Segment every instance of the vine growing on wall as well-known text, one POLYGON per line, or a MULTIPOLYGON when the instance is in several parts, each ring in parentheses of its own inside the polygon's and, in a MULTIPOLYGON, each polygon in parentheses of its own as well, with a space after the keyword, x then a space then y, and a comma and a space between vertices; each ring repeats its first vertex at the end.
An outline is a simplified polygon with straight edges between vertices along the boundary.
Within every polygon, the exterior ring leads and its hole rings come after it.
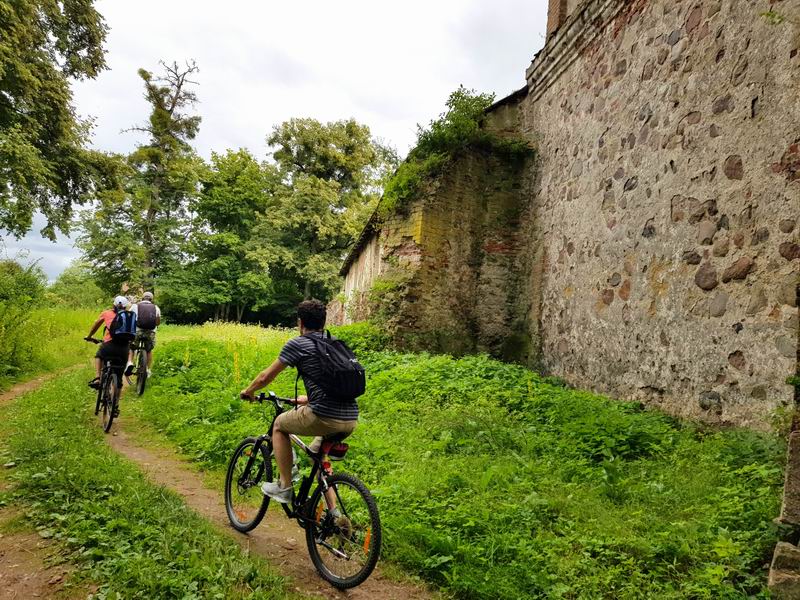
POLYGON ((424 181, 440 173, 450 160, 468 148, 484 149, 509 160, 521 160, 531 155, 533 150, 525 140, 502 138, 481 127, 487 111, 495 99, 495 94, 481 94, 461 86, 448 97, 447 110, 426 127, 418 126, 417 143, 386 185, 379 209, 380 216, 391 214, 417 193, 424 181))

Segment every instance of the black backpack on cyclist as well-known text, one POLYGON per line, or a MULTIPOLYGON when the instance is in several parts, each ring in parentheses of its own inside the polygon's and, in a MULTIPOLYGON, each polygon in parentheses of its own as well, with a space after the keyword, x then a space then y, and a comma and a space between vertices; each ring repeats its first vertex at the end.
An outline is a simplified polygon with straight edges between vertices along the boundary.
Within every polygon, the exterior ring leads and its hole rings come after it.
MULTIPOLYGON (((322 372, 320 380, 313 380, 324 392, 329 398, 343 402, 351 402, 364 393, 366 388, 366 381, 365 370, 345 342, 334 337, 326 330, 321 337, 310 334, 301 336, 313 342, 316 348, 316 355, 319 360, 322 372)), ((298 370, 298 376, 308 377, 298 370)))
POLYGON ((139 302, 137 305, 137 328, 144 330, 154 330, 157 325, 157 309, 156 305, 150 302, 139 302))

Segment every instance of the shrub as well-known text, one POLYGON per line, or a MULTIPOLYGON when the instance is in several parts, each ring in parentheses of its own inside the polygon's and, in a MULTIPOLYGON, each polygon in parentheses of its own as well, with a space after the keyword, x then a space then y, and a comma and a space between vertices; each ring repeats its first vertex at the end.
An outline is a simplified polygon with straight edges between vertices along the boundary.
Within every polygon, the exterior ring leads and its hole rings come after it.
POLYGON ((22 373, 33 360, 36 338, 31 324, 34 309, 43 301, 46 281, 44 273, 36 263, 26 266, 12 260, 0 260, 0 379, 14 376, 22 373))
POLYGON ((390 337, 383 329, 374 323, 369 321, 364 321, 343 326, 336 326, 331 328, 332 334, 341 339, 351 348, 356 355, 361 355, 370 352, 382 350, 386 349, 390 342, 390 337))
POLYGON ((532 154, 532 147, 523 140, 499 138, 481 127, 486 111, 495 99, 494 94, 480 94, 460 86, 446 101, 447 110, 425 128, 418 126, 417 144, 387 183, 378 209, 380 215, 384 217, 402 207, 404 203, 418 192, 423 182, 441 172, 450 160, 466 149, 472 147, 490 151, 506 159, 514 161, 524 159, 532 154))

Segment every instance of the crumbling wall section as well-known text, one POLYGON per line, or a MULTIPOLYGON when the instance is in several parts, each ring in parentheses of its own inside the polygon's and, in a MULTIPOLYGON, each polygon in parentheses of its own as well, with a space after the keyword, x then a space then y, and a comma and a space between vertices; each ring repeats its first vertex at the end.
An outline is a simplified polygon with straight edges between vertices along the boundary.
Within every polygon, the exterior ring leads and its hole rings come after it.
POLYGON ((410 288, 407 309, 409 313, 402 336, 411 347, 424 347, 457 354, 478 351, 502 355, 526 353, 528 348, 506 348, 506 341, 516 325, 525 331, 528 324, 520 323, 521 281, 517 259, 521 247, 520 220, 525 205, 520 186, 525 163, 498 157, 485 150, 469 149, 456 156, 433 183, 425 199, 420 243, 422 250, 420 267, 410 288))

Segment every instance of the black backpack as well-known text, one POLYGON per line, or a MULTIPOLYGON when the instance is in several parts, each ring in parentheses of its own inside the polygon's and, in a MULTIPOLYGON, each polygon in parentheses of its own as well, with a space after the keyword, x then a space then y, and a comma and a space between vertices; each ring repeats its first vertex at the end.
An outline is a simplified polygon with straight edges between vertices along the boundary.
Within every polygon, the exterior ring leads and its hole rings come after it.
POLYGON ((137 311, 138 315, 137 320, 137 327, 144 330, 153 330, 157 326, 156 322, 157 320, 157 309, 156 305, 150 302, 141 302, 137 304, 137 311))
POLYGON ((109 328, 110 335, 113 341, 129 342, 134 340, 136 336, 136 314, 131 311, 125 310, 119 310, 116 315, 109 328))
MULTIPOLYGON (((313 342, 316 348, 316 355, 320 362, 322 373, 320 380, 313 379, 313 382, 319 386, 329 398, 343 402, 351 402, 364 393, 366 388, 366 381, 365 370, 348 346, 342 341, 332 336, 327 330, 322 337, 310 334, 301 336, 313 342)), ((298 376, 308 377, 298 369, 298 376)))

